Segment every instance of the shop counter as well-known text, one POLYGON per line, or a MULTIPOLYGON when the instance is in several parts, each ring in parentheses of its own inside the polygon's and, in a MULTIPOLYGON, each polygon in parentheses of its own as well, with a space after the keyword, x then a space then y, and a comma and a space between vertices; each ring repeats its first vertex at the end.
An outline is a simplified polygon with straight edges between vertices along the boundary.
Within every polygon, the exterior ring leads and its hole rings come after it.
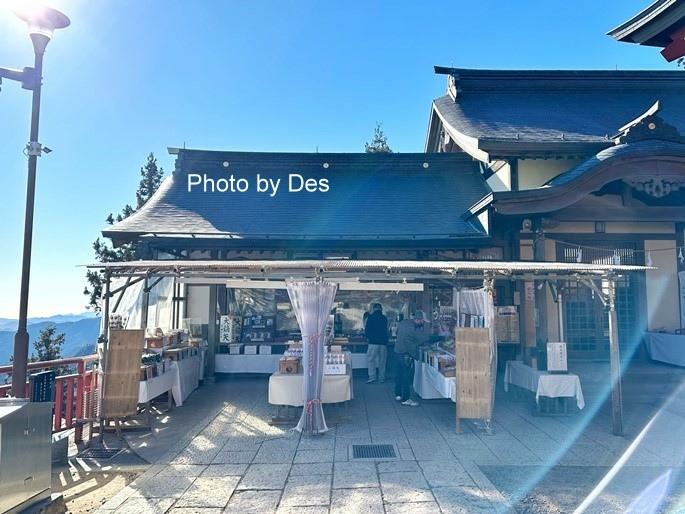
POLYGON ((277 370, 279 359, 284 355, 280 354, 258 354, 254 355, 234 354, 215 354, 215 373, 255 373, 270 374, 277 370))
MULTIPOLYGON (((268 402, 273 405, 285 405, 297 407, 303 406, 303 386, 304 378, 302 374, 283 374, 278 372, 271 375, 269 379, 268 394, 268 402)), ((353 386, 351 373, 341 375, 324 375, 321 394, 321 403, 339 403, 348 401, 353 398, 353 386)))
POLYGON ((173 378, 172 393, 174 401, 177 406, 181 406, 183 402, 199 385, 201 361, 199 354, 172 362, 171 361, 170 368, 173 378))
MULTIPOLYGON (((171 392, 173 385, 175 373, 170 370, 160 375, 144 381, 140 381, 139 386, 139 392, 138 403, 141 404, 147 403, 159 396, 167 392, 171 392)), ((171 393, 168 398, 171 400, 171 393)))
POLYGON ((504 381, 504 387, 505 391, 509 391, 509 384, 512 384, 535 393, 536 402, 540 403, 540 397, 553 398, 558 398, 575 397, 578 409, 583 409, 585 404, 580 382, 579 377, 574 374, 551 374, 546 371, 537 370, 527 365, 520 361, 507 361, 505 370, 504 381))
MULTIPOLYGON (((278 369, 278 363, 283 354, 258 354, 252 355, 223 353, 215 355, 215 373, 247 373, 270 374, 278 369)), ((355 369, 365 369, 368 367, 366 354, 359 354, 351 353, 349 363, 355 369)))
POLYGON ((416 360, 413 387, 417 394, 423 399, 427 399, 448 398, 456 402, 456 382, 455 377, 446 377, 433 366, 424 362, 416 360))
POLYGON ((685 367, 685 334, 656 333, 650 332, 646 332, 643 337, 649 357, 653 360, 685 367))
POLYGON ((165 393, 168 393, 167 402, 167 409, 171 411, 173 404, 173 398, 172 394, 175 372, 170 370, 160 375, 144 381, 140 381, 139 386, 139 392, 138 403, 143 404, 147 417, 148 426, 150 423, 150 404, 153 399, 165 393))

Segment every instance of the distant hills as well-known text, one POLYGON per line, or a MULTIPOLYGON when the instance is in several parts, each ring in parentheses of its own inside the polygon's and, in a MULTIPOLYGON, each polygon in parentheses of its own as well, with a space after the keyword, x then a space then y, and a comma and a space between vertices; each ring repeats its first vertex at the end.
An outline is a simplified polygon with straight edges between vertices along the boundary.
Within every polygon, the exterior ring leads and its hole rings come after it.
MULTIPOLYGON (((34 354, 33 343, 38 337, 40 331, 49 326, 56 326, 55 334, 65 333, 65 342, 62 347, 62 354, 63 358, 94 354, 96 342, 100 329, 100 318, 90 311, 82 314, 57 315, 45 318, 29 318, 27 327, 29 334, 29 357, 34 354)), ((14 338, 19 320, 0 318, 0 365, 6 365, 10 363, 10 358, 13 354, 14 348, 14 338)))

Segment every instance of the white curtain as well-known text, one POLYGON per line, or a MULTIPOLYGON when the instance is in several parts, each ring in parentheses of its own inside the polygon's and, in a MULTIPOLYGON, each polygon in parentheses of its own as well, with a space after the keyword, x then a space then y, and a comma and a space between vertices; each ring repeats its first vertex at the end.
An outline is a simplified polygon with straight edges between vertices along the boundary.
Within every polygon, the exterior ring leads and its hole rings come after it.
POLYGON ((170 277, 164 277, 151 290, 149 294, 148 320, 147 327, 161 327, 166 333, 172 328, 173 314, 173 293, 174 279, 170 277))
MULTIPOLYGON (((132 285, 129 285, 126 289, 115 294, 110 300, 110 315, 119 314, 125 321, 125 328, 140 328, 142 321, 142 303, 144 284, 142 280, 132 285), (117 306, 116 310, 113 308, 117 306)), ((121 277, 116 277, 111 279, 110 290, 115 290, 123 286, 127 283, 127 278, 121 277)))
MULTIPOLYGON (((173 292, 174 278, 164 277, 150 291, 149 295, 147 327, 155 328, 159 327, 166 331, 172 329, 173 311, 173 292)), ((125 321, 125 328, 142 328, 142 314, 144 302, 144 281, 140 281, 115 294, 110 300, 110 315, 119 314, 125 321), (115 311, 113 308, 119 302, 115 311)), ((127 278, 116 277, 111 279, 110 289, 114 290, 125 285, 127 278)))
POLYGON ((323 380, 323 376, 325 345, 325 330, 329 315, 337 288, 335 283, 318 280, 291 280, 286 281, 287 290, 301 331, 303 344, 303 395, 304 405, 302 415, 296 429, 306 434, 315 434, 324 432, 328 430, 324 417, 321 401, 321 391, 323 380))

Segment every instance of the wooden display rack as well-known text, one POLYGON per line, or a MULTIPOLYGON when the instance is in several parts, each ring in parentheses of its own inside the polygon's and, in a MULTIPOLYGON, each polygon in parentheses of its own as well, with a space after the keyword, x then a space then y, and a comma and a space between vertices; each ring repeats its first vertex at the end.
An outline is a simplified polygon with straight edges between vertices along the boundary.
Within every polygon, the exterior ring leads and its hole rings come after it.
POLYGON ((456 358, 456 432, 460 433, 460 419, 484 419, 488 433, 492 433, 491 422, 493 407, 493 372, 491 362, 490 328, 475 328, 457 327, 455 336, 456 346, 455 354, 456 358))
POLYGON ((114 422, 117 435, 122 438, 121 427, 121 421, 137 414, 139 390, 141 359, 145 341, 145 331, 141 329, 116 330, 112 329, 109 336, 104 373, 103 389, 100 401, 100 434, 102 438, 105 429, 110 421, 114 422))

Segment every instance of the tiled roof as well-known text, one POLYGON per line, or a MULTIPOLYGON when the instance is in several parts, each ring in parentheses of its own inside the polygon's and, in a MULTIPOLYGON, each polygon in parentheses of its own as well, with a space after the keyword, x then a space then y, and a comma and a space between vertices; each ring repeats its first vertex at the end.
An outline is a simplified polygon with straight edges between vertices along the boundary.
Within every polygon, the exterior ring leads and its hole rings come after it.
POLYGON ((646 140, 633 143, 617 145, 600 152, 595 156, 575 167, 555 177, 542 187, 557 187, 568 184, 595 170, 602 162, 624 156, 639 157, 656 156, 679 155, 685 157, 685 144, 682 144, 657 140, 646 140))
MULTIPOLYGON (((473 218, 467 221, 469 206, 489 192, 476 162, 464 154, 323 154, 223 152, 179 149, 175 173, 166 180, 154 196, 142 209, 123 221, 103 230, 103 235, 119 241, 134 240, 145 233, 159 237, 201 237, 249 240, 355 240, 359 241, 396 240, 449 240, 450 247, 457 241, 481 241, 487 238, 480 223, 473 218), (246 192, 204 192, 201 186, 188 187, 193 174, 213 181, 217 187, 220 179, 246 179, 248 186, 246 192), (317 184, 327 180, 329 191, 289 192, 289 175, 298 175, 317 184), (256 192, 257 177, 281 181, 277 193, 256 192)), ((301 180, 294 176, 293 186, 298 187, 301 180)))
POLYGON ((434 100, 434 108, 448 128, 462 135, 477 139, 480 147, 487 147, 488 141, 520 143, 591 143, 612 145, 609 138, 623 125, 639 116, 658 100, 663 104, 662 118, 676 127, 681 133, 685 133, 685 94, 685 73, 677 71, 508 71, 435 68, 439 72, 453 75, 456 100, 449 94, 434 100))
POLYGON ((671 34, 685 25, 685 4, 680 0, 657 0, 624 23, 607 33, 616 40, 650 46, 665 47, 672 42, 671 34))
POLYGON ((517 191, 501 191, 490 194, 480 202, 475 210, 479 210, 488 205, 493 205, 500 214, 518 214, 544 212, 549 212, 562 209, 578 201, 586 195, 598 190, 604 185, 615 180, 632 178, 667 171, 671 169, 668 163, 681 163, 685 161, 685 144, 655 139, 648 139, 616 145, 602 151, 575 167, 553 178, 541 187, 517 191))

